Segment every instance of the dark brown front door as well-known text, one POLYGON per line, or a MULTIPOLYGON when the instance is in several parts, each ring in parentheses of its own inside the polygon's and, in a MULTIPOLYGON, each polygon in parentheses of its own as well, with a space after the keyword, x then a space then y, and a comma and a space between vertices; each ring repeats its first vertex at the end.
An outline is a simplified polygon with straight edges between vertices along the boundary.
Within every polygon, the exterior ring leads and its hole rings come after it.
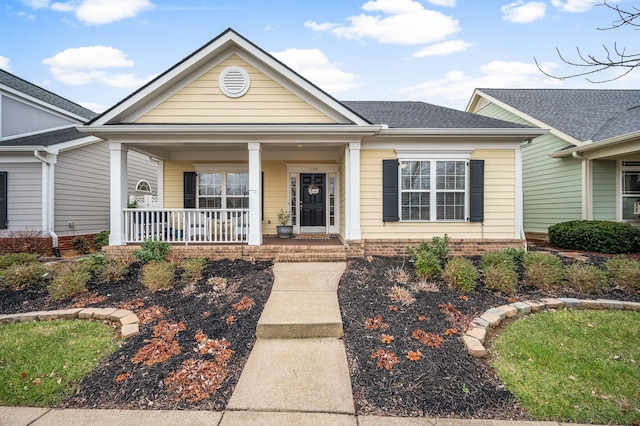
POLYGON ((326 226, 326 199, 325 186, 326 174, 301 174, 301 201, 302 205, 301 220, 300 226, 326 226))

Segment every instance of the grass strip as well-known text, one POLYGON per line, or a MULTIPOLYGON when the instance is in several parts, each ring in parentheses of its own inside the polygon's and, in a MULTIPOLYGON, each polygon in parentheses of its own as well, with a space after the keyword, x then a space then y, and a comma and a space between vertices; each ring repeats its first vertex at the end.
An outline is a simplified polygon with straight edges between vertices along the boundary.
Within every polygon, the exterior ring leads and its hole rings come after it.
POLYGON ((83 320, 58 320, 54 321, 40 321, 10 324, 0 326, 0 399, 0 405, 21 406, 49 406, 61 402, 66 396, 71 395, 82 378, 95 368, 101 359, 116 350, 119 342, 115 337, 112 327, 103 323, 83 320))
POLYGON ((506 326, 492 345, 492 365, 505 385, 516 397, 525 411, 534 419, 607 424, 630 424, 640 419, 640 314, 628 311, 563 310, 555 312, 547 311, 520 319, 506 326))

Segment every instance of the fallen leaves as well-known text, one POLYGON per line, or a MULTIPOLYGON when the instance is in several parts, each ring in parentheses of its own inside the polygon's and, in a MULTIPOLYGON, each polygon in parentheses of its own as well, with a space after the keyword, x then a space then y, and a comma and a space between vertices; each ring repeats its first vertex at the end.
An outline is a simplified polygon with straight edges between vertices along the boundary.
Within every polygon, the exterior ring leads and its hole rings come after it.
POLYGON ((146 309, 142 309, 135 313, 139 319, 139 323, 142 325, 151 323, 158 319, 162 318, 171 311, 163 307, 157 306, 153 306, 146 309))
POLYGON ((178 342, 172 339, 156 338, 148 340, 148 344, 144 346, 132 357, 130 361, 135 364, 143 363, 143 364, 148 366, 164 362, 181 352, 178 342))
POLYGON ((430 347, 439 348, 443 342, 443 338, 441 336, 431 333, 426 332, 420 329, 418 329, 413 331, 411 337, 425 345, 430 347))
POLYGON ((255 301, 251 298, 250 298, 245 295, 243 295, 242 299, 238 302, 232 305, 232 308, 238 312, 251 309, 255 304, 255 301))
POLYGON ((394 352, 389 350, 379 349, 373 353, 372 352, 371 359, 377 359, 377 365, 378 367, 386 369, 387 371, 391 371, 394 365, 398 364, 400 362, 394 352))
POLYGON ((419 351, 409 351, 405 358, 409 359, 411 361, 419 361, 421 358, 423 354, 419 351))
POLYGON ((384 329, 388 327, 388 324, 383 322, 383 320, 382 316, 378 315, 373 318, 366 318, 365 321, 365 328, 370 329, 368 330, 384 329))
POLYGON ((97 293, 93 293, 89 295, 82 298, 75 302, 72 306, 72 308, 83 308, 87 306, 88 305, 99 303, 105 300, 106 300, 106 296, 102 295, 98 295, 97 293))
POLYGON ((458 330, 454 328, 448 328, 443 334, 446 336, 454 335, 458 334, 458 330))
POLYGON ((383 334, 382 337, 381 342, 384 344, 389 344, 393 342, 395 338, 394 337, 389 335, 383 334))
POLYGON ((131 373, 130 372, 126 372, 117 376, 115 380, 118 383, 122 382, 130 378, 131 377, 131 373))
POLYGON ((454 328, 464 331, 468 330, 469 326, 473 319, 465 315, 452 304, 450 303, 437 305, 444 314, 448 315, 448 319, 454 328))

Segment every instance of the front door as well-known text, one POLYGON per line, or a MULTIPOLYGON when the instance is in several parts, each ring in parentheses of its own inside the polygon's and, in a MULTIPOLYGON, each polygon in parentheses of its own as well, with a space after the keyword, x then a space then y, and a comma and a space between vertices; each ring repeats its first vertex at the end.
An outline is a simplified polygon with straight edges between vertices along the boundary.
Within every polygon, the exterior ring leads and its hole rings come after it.
POLYGON ((301 189, 301 216, 300 225, 303 227, 326 227, 326 174, 310 173, 300 173, 301 189))

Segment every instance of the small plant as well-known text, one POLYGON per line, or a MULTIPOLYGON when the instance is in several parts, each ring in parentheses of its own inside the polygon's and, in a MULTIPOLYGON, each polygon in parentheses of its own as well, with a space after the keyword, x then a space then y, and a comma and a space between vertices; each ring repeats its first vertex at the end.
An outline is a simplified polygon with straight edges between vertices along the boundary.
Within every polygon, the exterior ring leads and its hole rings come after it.
POLYGON ((37 263, 39 255, 34 253, 7 253, 9 254, 0 255, 0 269, 5 269, 15 264, 37 263))
POLYGON ((420 278, 429 279, 434 279, 438 278, 442 270, 441 265, 441 261, 435 253, 429 251, 425 251, 418 254, 414 262, 414 266, 416 271, 416 275, 420 278))
POLYGON ((401 284, 407 284, 410 280, 410 276, 408 272, 402 267, 394 267, 386 270, 386 276, 390 281, 401 284))
POLYGON ((202 271, 206 264, 206 260, 202 258, 190 258, 182 261, 179 266, 182 270, 181 280, 186 283, 195 283, 201 279, 202 279, 202 271))
POLYGON ((404 305, 408 305, 412 304, 416 300, 413 296, 410 291, 403 287, 395 285, 390 289, 388 296, 392 301, 400 303, 404 305))
POLYGON ((519 249, 511 247, 510 247, 503 250, 505 253, 511 257, 513 261, 516 266, 517 267, 522 265, 524 261, 524 257, 526 256, 526 251, 523 249, 519 249))
POLYGON ((407 251, 414 261, 415 262, 419 256, 423 253, 429 252, 434 254, 438 259, 441 263, 445 260, 449 252, 448 237, 446 234, 442 237, 433 237, 431 243, 424 241, 415 249, 408 247, 407 251))
POLYGON ((213 290, 216 292, 223 292, 227 287, 227 279, 222 277, 214 276, 216 277, 210 277, 207 281, 208 284, 212 286, 213 290))
POLYGON ((282 209, 277 213, 278 223, 282 226, 287 226, 289 222, 290 217, 290 213, 287 211, 283 209, 282 209))
POLYGON ((0 254, 15 253, 36 253, 42 255, 44 255, 51 252, 51 239, 43 236, 42 232, 28 229, 10 231, 6 238, 4 235, 0 240, 0 254))
POLYGON ((155 261, 144 264, 142 268, 141 282, 143 286, 152 291, 160 291, 169 289, 173 287, 176 269, 174 264, 169 262, 158 262, 155 261))
POLYGON ((573 250, 581 250, 595 252, 615 254, 631 253, 637 249, 640 242, 640 229, 636 228, 628 223, 597 220, 578 220, 574 221, 562 222, 548 228, 549 242, 555 247, 573 250))
POLYGON ((88 241, 84 237, 80 236, 76 236, 72 241, 72 247, 80 254, 86 254, 90 251, 91 246, 88 241))
POLYGON ((138 206, 138 202, 136 200, 128 202, 127 207, 127 208, 132 209, 136 209, 138 206))
POLYGON ((108 262, 108 259, 102 254, 93 254, 88 257, 81 260, 80 263, 89 271, 99 276, 101 272, 104 268, 108 262))
POLYGON ((143 265, 152 262, 164 262, 170 250, 170 246, 168 242, 159 241, 154 239, 147 239, 140 244, 140 249, 134 251, 135 258, 143 265))
POLYGON ((92 277, 90 273, 81 263, 65 263, 57 267, 52 281, 48 287, 49 294, 54 301, 71 298, 87 291, 86 285, 92 277))
POLYGON ((0 269, 0 288, 8 288, 14 290, 18 290, 29 286, 41 284, 41 283, 45 282, 47 271, 41 263, 37 262, 21 263, 14 263, 6 269, 0 269))
POLYGON ((449 287, 456 290, 464 292, 472 292, 475 288, 478 275, 476 268, 468 258, 458 257, 454 257, 448 261, 442 274, 442 277, 449 287))
POLYGON ((487 288, 498 291, 505 294, 511 294, 515 292, 518 282, 518 274, 510 263, 502 264, 490 264, 483 268, 484 283, 487 288))
POLYGON ((511 269, 514 269, 516 265, 513 255, 509 252, 505 250, 501 250, 499 251, 487 253, 482 256, 481 266, 483 270, 490 266, 499 266, 504 265, 511 269))
POLYGON ((105 283, 113 281, 117 281, 121 280, 128 271, 128 267, 126 262, 119 260, 112 259, 107 261, 99 275, 99 282, 105 283))
POLYGON ((617 256, 608 260, 605 265, 610 275, 610 278, 613 284, 617 285, 626 290, 632 292, 640 292, 640 261, 627 258, 623 256, 617 256))
POLYGON ((93 245, 97 250, 101 250, 102 248, 103 247, 108 245, 109 243, 109 239, 110 231, 108 230, 103 230, 94 236, 93 241, 93 245))
POLYGON ((540 252, 533 252, 526 255, 524 259, 525 273, 525 284, 533 286, 543 291, 548 291, 560 283, 563 277, 563 270, 560 258, 550 253, 540 252))
POLYGON ((607 273, 596 266, 581 262, 576 262, 565 268, 565 276, 569 287, 583 293, 597 293, 608 289, 608 278, 607 273))

